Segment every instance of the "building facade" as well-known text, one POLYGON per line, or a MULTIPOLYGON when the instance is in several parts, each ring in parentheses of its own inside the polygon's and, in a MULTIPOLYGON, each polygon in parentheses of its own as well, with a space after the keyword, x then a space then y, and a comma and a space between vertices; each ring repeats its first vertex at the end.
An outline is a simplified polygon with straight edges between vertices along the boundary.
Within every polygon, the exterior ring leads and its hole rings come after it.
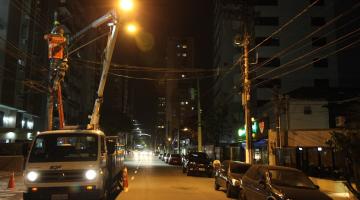
MULTIPOLYGON (((64 0, 54 1, 31 0, 17 1, 11 1, 5 0, 0 6, 1 13, 0 16, 0 75, 0 138, 1 142, 14 142, 17 140, 27 140, 33 138, 37 131, 45 130, 46 124, 46 99, 48 95, 48 76, 49 62, 47 52, 47 43, 44 39, 44 35, 49 33, 52 29, 54 18, 54 13, 58 12, 58 19, 65 29, 66 36, 71 36, 91 22, 84 13, 89 12, 94 12, 91 7, 84 7, 81 1, 68 1, 64 0)), ((66 74, 63 85, 63 99, 65 118, 65 124, 86 124, 88 120, 88 115, 91 114, 97 87, 96 77, 94 69, 96 65, 77 62, 80 59, 93 59, 97 54, 97 45, 95 44, 94 48, 84 48, 74 54, 70 55, 69 62, 70 67, 66 74)), ((57 104, 54 105, 55 125, 57 120, 57 104)), ((82 41, 91 38, 91 36, 85 36, 82 41)), ((76 46, 69 44, 73 48, 76 46)))
POLYGON ((173 38, 168 38, 166 52, 166 65, 169 69, 167 76, 166 74, 167 79, 165 83, 165 97, 166 101, 165 105, 165 124, 166 138, 168 138, 169 145, 175 148, 186 133, 182 134, 184 129, 189 131, 190 127, 194 134, 195 129, 191 128, 192 126, 196 127, 193 120, 189 120, 194 116, 195 110, 195 99, 192 98, 191 91, 193 91, 195 86, 194 80, 187 79, 187 73, 174 73, 170 71, 174 69, 179 70, 193 68, 194 64, 195 49, 194 48, 194 39, 185 37, 171 37, 173 38))

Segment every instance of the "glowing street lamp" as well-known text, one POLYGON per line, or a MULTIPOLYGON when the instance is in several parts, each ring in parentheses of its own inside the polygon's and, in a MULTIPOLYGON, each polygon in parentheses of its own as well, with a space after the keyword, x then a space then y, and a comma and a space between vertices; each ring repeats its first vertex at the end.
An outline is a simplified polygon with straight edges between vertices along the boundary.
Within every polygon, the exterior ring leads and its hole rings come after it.
POLYGON ((129 11, 133 9, 134 5, 134 4, 132 0, 120 0, 119 2, 119 6, 122 10, 127 11, 129 11))
POLYGON ((137 25, 133 23, 129 23, 128 25, 127 23, 126 30, 128 33, 133 34, 137 32, 138 30, 138 29, 137 25))
POLYGON ((171 140, 170 136, 168 139, 169 143, 171 140))

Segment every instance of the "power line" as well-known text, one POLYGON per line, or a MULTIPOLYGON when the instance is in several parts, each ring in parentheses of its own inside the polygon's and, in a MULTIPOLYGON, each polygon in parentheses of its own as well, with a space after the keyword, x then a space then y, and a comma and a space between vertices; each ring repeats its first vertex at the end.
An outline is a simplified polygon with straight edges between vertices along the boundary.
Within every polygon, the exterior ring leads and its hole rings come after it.
MULTIPOLYGON (((116 71, 118 70, 123 71, 133 71, 150 72, 169 73, 200 73, 213 72, 213 73, 218 71, 217 69, 213 69, 193 68, 181 68, 183 69, 176 68, 156 67, 147 67, 139 66, 123 65, 112 63, 111 66, 115 68, 113 68, 109 70, 116 71)), ((97 61, 86 60, 82 59, 72 59, 72 61, 76 61, 86 63, 100 65, 102 65, 102 63, 97 61)))
MULTIPOLYGON (((331 20, 329 21, 324 25, 320 27, 306 36, 300 40, 294 43, 288 47, 280 51, 273 56, 251 70, 250 73, 252 73, 264 66, 272 60, 280 56, 289 54, 292 51, 288 51, 299 44, 312 36, 317 33, 331 24, 335 22, 346 15, 352 12, 353 10, 354 9, 360 6, 360 3, 358 3, 351 9, 337 16, 331 20)), ((338 28, 333 30, 334 31, 327 32, 324 36, 328 35, 332 33, 336 30, 339 30, 355 21, 359 19, 360 17, 358 17, 344 24, 338 28)), ((301 46, 294 50, 298 50, 306 46, 312 42, 308 43, 307 43, 301 46)), ((319 38, 314 41, 314 42, 320 40, 320 38, 319 38)))
MULTIPOLYGON (((302 69, 306 68, 308 66, 312 65, 316 60, 313 61, 308 63, 300 66, 290 71, 283 73, 271 78, 272 79, 265 80, 254 85, 254 87, 258 86, 266 82, 289 74, 299 70, 302 69)), ((360 39, 352 43, 341 48, 326 55, 319 58, 319 59, 323 59, 330 56, 335 54, 339 52, 349 48, 354 45, 360 42, 360 39)))
POLYGON ((84 44, 80 45, 78 48, 71 50, 68 54, 68 56, 72 55, 74 53, 82 48, 83 48, 88 45, 89 45, 94 42, 102 38, 107 35, 108 35, 108 32, 106 32, 102 34, 84 44))
POLYGON ((45 31, 44 24, 47 24, 40 21, 33 16, 30 11, 25 9, 25 8, 22 7, 23 4, 19 3, 21 2, 11 0, 10 3, 16 8, 20 11, 22 11, 26 13, 28 15, 29 19, 33 21, 41 30, 45 31))
MULTIPOLYGON (((209 75, 195 76, 187 76, 179 78, 161 78, 143 77, 139 77, 127 75, 115 73, 113 72, 109 72, 109 74, 114 76, 131 79, 143 80, 156 81, 162 81, 160 80, 166 81, 164 80, 171 81, 179 81, 183 80, 200 79, 204 79, 213 77, 218 76, 217 74, 213 75, 209 75)), ((99 68, 96 68, 87 66, 81 66, 89 69, 98 71, 102 69, 99 68)))
MULTIPOLYGON (((350 39, 346 37, 348 37, 360 31, 360 28, 357 29, 342 36, 325 45, 307 53, 292 60, 276 68, 263 73, 251 79, 253 80, 257 79, 273 72, 281 69, 286 67, 295 62, 304 58, 305 57, 309 56, 323 49, 331 46, 336 44, 339 41, 343 39, 350 39)), ((313 61, 316 62, 317 60, 313 61)))
POLYGON ((253 51, 254 50, 259 47, 268 40, 277 34, 290 24, 293 22, 299 17, 306 12, 317 3, 320 1, 318 0, 315 1, 304 9, 283 25, 278 29, 271 34, 271 35, 266 38, 261 42, 251 49, 250 48, 249 53, 253 51))

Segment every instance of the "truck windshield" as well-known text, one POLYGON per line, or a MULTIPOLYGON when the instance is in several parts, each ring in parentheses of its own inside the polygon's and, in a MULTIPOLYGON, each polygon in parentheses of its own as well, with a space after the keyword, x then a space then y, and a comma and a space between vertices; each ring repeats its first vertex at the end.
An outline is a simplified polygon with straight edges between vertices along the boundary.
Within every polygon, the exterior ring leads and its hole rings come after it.
POLYGON ((82 133, 76 134, 50 134, 38 136, 35 141, 33 145, 32 149, 30 153, 29 162, 59 162, 82 161, 93 161, 97 160, 98 148, 98 136, 91 134, 86 134, 82 133))

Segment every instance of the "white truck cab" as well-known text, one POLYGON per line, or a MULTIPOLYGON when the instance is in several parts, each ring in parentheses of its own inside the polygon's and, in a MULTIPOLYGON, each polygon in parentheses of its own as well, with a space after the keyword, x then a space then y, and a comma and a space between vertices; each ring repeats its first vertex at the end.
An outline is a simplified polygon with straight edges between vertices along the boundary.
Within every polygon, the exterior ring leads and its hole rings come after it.
POLYGON ((114 182, 120 182, 123 165, 123 159, 118 157, 120 156, 113 152, 115 148, 106 142, 105 134, 99 130, 57 130, 39 133, 34 140, 26 162, 24 173, 24 182, 26 187, 26 191, 23 196, 23 200, 32 199, 49 199, 53 200, 74 199, 82 198, 87 199, 107 199, 114 182))

